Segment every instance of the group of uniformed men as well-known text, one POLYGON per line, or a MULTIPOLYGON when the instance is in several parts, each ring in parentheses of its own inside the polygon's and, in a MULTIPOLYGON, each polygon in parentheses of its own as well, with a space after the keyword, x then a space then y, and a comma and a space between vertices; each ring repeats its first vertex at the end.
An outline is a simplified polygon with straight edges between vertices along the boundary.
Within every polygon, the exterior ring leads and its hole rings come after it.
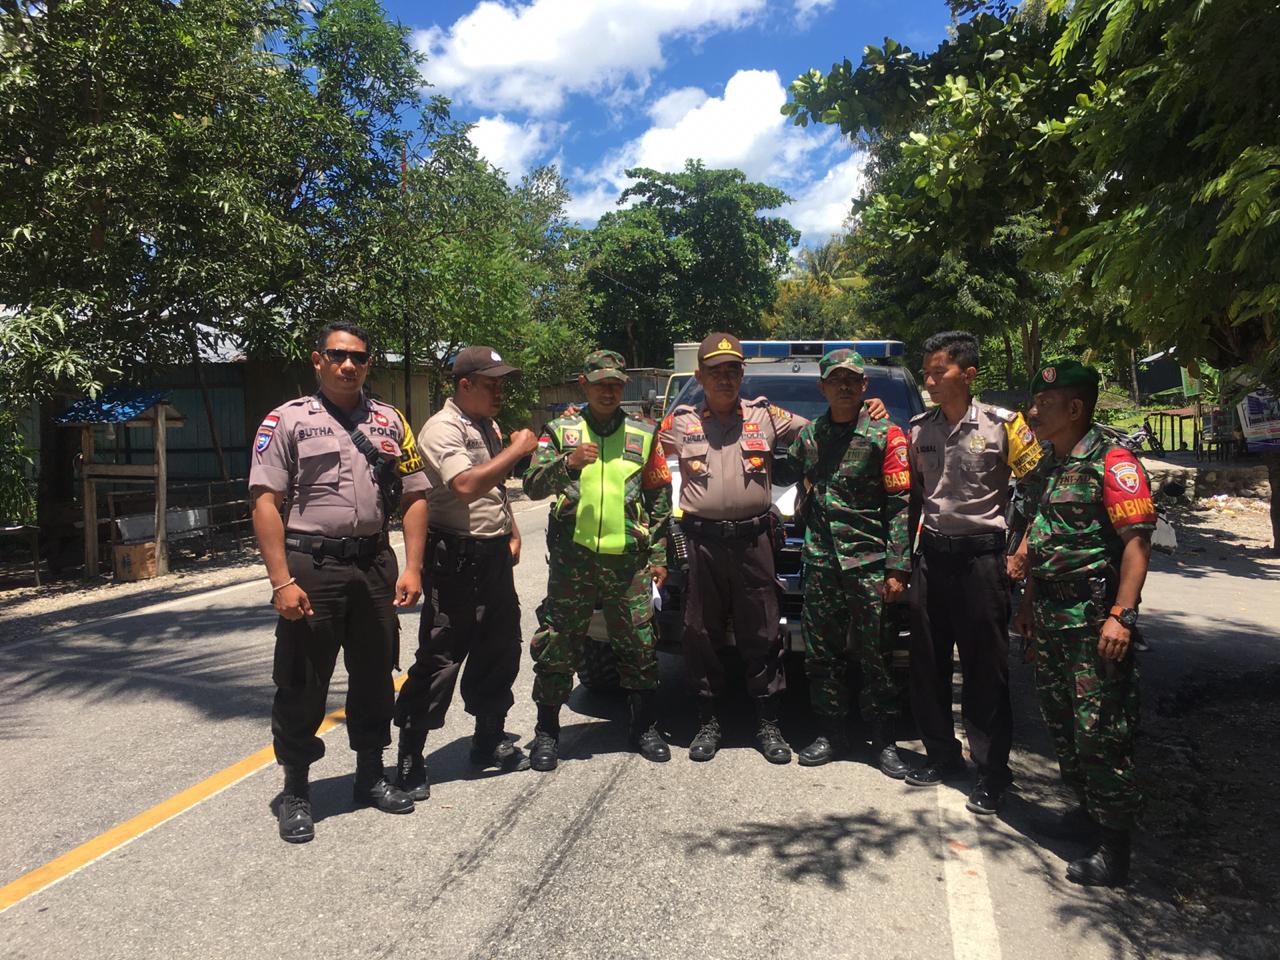
POLYGON ((1009 626, 1012 582, 1027 581, 1016 623, 1034 660, 1042 711, 1078 806, 1039 827, 1044 833, 1091 839, 1092 852, 1068 865, 1069 880, 1115 886, 1128 878, 1130 833, 1142 804, 1132 773, 1138 682, 1131 640, 1156 517, 1142 464, 1092 427, 1098 373, 1072 360, 1046 366, 1032 377, 1029 418, 973 399, 979 344, 967 332, 938 333, 924 345, 924 386, 936 405, 901 431, 878 399, 868 400, 864 360, 851 349, 832 350, 821 359, 819 387, 829 409, 813 422, 740 392, 746 368, 740 341, 716 332, 700 344, 696 376, 705 400, 676 407, 660 426, 624 412, 625 359, 606 349, 589 354, 578 380, 586 400, 535 434, 517 429, 504 441, 496 422, 506 378, 518 372, 488 346, 467 347, 452 363, 453 394, 415 437, 399 411, 363 392, 372 348, 365 330, 337 322, 320 330, 312 357, 318 391, 272 410, 256 433, 250 482, 254 523, 278 613, 272 736, 285 781, 278 808, 279 835, 292 843, 314 838, 307 769, 325 753, 317 732, 339 648, 348 667, 347 728, 357 759, 354 801, 403 814, 431 793, 424 755, 428 731, 442 727, 459 674, 463 706, 476 718, 470 758, 478 766, 549 771, 559 763, 560 709, 569 697, 594 608, 601 607, 628 700, 630 743, 648 761, 671 759, 654 705, 658 678, 650 592, 665 581, 673 509, 668 455, 679 462, 681 527, 689 549, 682 649, 700 720, 689 758, 708 762, 720 748, 726 648, 735 647, 756 707, 758 748, 770 763, 789 763, 792 751, 779 727, 779 697, 784 681, 771 486, 774 450, 783 446, 803 476, 796 517, 804 526, 806 671, 820 734, 798 754, 801 765, 821 765, 848 753, 849 674, 858 671, 857 704, 879 769, 914 786, 933 786, 967 771, 952 719, 953 650, 958 648, 963 679, 961 714, 977 774, 966 803, 975 814, 996 814, 1010 774, 1009 626), (522 542, 504 487, 512 468, 531 454, 523 488, 533 500, 553 497, 548 527, 549 583, 531 648, 537 721, 527 757, 503 730, 522 653, 514 576, 522 542), (928 757, 913 768, 898 755, 893 727, 901 694, 893 684, 885 606, 906 598, 912 620, 910 702, 928 757), (400 654, 397 608, 413 607, 426 587, 416 656, 397 699, 391 679, 400 654), (1030 528, 1011 545, 1006 524, 1011 474, 1025 485, 1030 528), (386 526, 397 506, 403 514, 406 568, 399 573, 386 526), (396 772, 389 778, 382 763, 393 720, 400 731, 396 772))

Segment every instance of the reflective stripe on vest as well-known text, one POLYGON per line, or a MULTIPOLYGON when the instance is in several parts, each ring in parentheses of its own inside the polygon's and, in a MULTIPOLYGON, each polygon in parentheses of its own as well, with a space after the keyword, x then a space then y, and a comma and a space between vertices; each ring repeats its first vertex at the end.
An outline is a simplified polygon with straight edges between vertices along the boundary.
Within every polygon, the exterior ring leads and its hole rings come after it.
POLYGON ((567 452, 581 443, 593 442, 599 447, 599 458, 582 469, 578 479, 579 497, 576 512, 573 541, 591 551, 604 554, 623 554, 626 549, 626 480, 643 468, 651 453, 655 435, 654 427, 626 418, 623 426, 606 437, 600 437, 592 430, 584 418, 568 421, 555 428, 561 451, 567 452))

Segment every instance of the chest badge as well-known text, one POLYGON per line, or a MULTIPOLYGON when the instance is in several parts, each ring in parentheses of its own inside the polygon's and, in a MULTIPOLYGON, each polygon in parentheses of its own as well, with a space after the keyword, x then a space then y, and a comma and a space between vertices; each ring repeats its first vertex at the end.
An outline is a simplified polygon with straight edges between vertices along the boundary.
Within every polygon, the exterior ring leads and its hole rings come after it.
POLYGON ((575 429, 566 429, 563 435, 565 447, 577 447, 580 443, 580 431, 575 429))
POLYGON ((373 417, 374 420, 378 425, 385 426, 389 425, 389 419, 383 414, 378 412, 374 412, 373 417))
POLYGON ((981 453, 986 449, 987 443, 984 437, 979 433, 974 433, 970 438, 968 442, 968 448, 973 453, 981 453))
POLYGON ((689 460, 689 469, 694 474, 701 474, 705 469, 705 462, 698 459, 689 460))

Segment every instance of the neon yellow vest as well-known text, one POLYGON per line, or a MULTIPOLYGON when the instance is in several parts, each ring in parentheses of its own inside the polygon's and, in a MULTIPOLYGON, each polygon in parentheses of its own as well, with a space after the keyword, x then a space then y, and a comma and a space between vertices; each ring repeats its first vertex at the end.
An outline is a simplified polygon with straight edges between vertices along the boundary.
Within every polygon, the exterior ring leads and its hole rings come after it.
POLYGON ((555 428, 561 451, 567 452, 582 443, 595 443, 601 452, 597 461, 584 467, 578 478, 579 493, 573 540, 585 548, 601 554, 624 554, 627 544, 626 485, 629 478, 644 467, 651 453, 655 434, 652 426, 627 418, 621 427, 606 437, 600 437, 590 428, 585 418, 566 421, 555 428))

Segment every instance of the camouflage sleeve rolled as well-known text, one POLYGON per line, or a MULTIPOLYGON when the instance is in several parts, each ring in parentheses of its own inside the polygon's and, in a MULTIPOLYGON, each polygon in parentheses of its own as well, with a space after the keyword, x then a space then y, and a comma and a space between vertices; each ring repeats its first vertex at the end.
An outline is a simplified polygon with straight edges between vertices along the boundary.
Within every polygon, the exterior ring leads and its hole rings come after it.
POLYGON ((673 510, 671 475, 667 465, 663 446, 655 437, 649 459, 642 472, 641 487, 643 505, 649 518, 650 548, 649 565, 666 567, 668 560, 667 538, 673 510))
POLYGON ((907 572, 911 569, 909 530, 908 526, 911 482, 907 440, 900 428, 891 424, 887 431, 882 469, 883 483, 885 491, 886 570, 907 572))
POLYGON ((523 477, 523 490, 533 500, 540 500, 563 492, 575 479, 570 473, 567 464, 567 455, 560 452, 556 435, 551 431, 545 429, 532 456, 530 464, 523 477))

